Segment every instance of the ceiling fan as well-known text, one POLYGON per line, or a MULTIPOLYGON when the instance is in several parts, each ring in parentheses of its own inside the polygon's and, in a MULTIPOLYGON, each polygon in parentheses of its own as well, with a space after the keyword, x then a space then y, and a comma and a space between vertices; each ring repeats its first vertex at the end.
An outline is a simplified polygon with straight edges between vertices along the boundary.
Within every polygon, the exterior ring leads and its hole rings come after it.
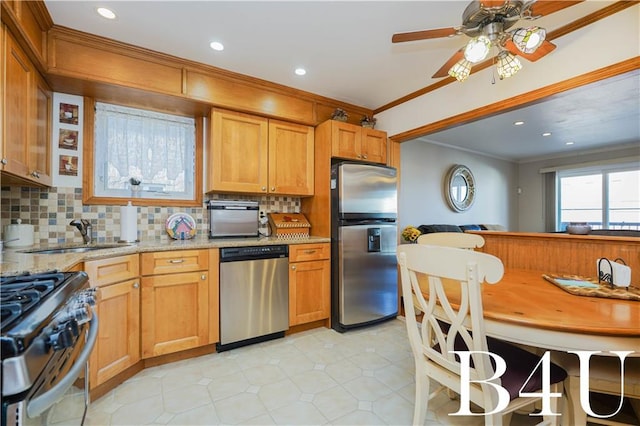
POLYGON ((492 47, 496 47, 498 51, 495 60, 498 74, 501 79, 515 74, 522 66, 515 54, 531 61, 536 61, 554 50, 556 46, 547 40, 545 29, 535 26, 507 31, 521 20, 534 20, 540 17, 574 5, 583 1, 505 0, 473 0, 462 13, 462 26, 393 34, 392 43, 457 36, 463 34, 472 37, 470 41, 453 55, 431 78, 439 78, 449 75, 463 82, 469 75, 473 65, 482 61, 487 57, 492 47))

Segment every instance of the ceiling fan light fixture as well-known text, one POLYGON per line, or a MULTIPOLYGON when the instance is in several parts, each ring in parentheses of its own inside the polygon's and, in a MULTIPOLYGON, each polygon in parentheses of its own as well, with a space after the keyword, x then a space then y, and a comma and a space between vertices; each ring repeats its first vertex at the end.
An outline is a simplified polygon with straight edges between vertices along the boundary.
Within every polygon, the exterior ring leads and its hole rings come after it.
POLYGON ((452 77, 456 78, 460 82, 465 81, 470 74, 472 63, 464 58, 457 62, 449 69, 448 74, 452 77))
POLYGON ((472 63, 476 63, 481 61, 485 59, 489 52, 491 47, 491 42, 489 38, 483 35, 477 37, 470 40, 465 48, 464 52, 464 56, 466 60, 472 63))
POLYGON ((498 54, 497 59, 497 65, 496 65, 498 76, 502 79, 510 77, 517 73, 522 67, 520 62, 514 55, 507 51, 503 50, 498 54))
POLYGON ((524 53, 527 54, 533 53, 544 41, 546 37, 546 29, 535 26, 528 28, 519 28, 514 31, 512 35, 512 40, 518 49, 524 53))

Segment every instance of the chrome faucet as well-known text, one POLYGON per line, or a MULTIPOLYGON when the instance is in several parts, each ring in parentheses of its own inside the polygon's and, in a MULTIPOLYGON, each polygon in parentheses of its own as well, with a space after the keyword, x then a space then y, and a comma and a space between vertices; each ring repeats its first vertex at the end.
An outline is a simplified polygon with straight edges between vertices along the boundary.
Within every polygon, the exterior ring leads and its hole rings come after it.
POLYGON ((70 222, 70 226, 74 226, 78 229, 82 236, 85 244, 90 244, 92 240, 91 225, 90 221, 85 219, 75 219, 70 222))

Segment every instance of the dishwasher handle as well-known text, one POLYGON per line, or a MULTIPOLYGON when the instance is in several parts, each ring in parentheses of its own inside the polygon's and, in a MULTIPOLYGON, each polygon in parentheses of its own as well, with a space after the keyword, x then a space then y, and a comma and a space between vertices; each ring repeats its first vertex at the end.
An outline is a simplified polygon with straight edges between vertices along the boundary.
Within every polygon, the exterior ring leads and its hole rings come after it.
POLYGON ((220 249, 220 263, 238 261, 253 260, 279 258, 288 258, 288 245, 267 245, 263 246, 235 247, 224 248, 220 249))

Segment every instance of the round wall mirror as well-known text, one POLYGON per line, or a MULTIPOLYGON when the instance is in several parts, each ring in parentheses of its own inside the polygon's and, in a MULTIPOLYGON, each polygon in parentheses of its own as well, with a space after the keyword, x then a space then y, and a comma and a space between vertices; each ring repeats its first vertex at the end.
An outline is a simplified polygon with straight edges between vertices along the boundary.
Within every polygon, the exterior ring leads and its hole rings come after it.
POLYGON ((470 208, 475 198, 475 180, 469 168, 463 165, 454 165, 448 172, 445 179, 445 186, 444 190, 446 199, 450 207, 455 211, 459 212, 464 211, 470 208))

